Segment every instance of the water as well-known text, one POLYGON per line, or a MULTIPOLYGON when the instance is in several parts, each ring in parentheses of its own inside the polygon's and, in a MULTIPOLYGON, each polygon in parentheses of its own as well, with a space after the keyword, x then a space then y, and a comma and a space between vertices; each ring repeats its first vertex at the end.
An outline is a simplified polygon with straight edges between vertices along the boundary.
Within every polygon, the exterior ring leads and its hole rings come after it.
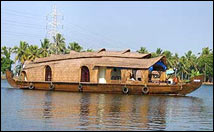
POLYGON ((29 90, 24 90, 9 88, 9 85, 6 80, 1 80, 1 130, 78 130, 138 130, 183 130, 188 131, 192 130, 213 131, 213 86, 206 86, 204 85, 196 91, 184 97, 168 96, 151 96, 131 95, 109 94, 80 93, 49 91, 29 90))

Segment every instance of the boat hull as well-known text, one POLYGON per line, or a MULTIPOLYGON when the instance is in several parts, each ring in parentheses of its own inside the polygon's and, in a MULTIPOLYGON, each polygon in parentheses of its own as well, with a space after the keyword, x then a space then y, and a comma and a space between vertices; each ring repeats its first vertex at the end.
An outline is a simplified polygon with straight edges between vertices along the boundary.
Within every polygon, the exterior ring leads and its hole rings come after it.
POLYGON ((150 83, 146 85, 132 84, 121 84, 123 83, 117 84, 103 84, 99 83, 79 82, 61 82, 41 81, 22 81, 13 79, 12 73, 10 71, 6 71, 6 77, 10 85, 15 88, 25 89, 29 89, 36 90, 34 89, 43 90, 52 90, 61 91, 80 92, 84 92, 103 93, 107 93, 128 94, 134 94, 151 95, 155 94, 176 95, 185 95, 190 93, 194 91, 200 87, 202 83, 203 78, 202 74, 201 76, 197 76, 191 79, 192 80, 188 83, 184 84, 179 83, 179 84, 172 85, 164 83, 162 84, 158 84, 150 83))

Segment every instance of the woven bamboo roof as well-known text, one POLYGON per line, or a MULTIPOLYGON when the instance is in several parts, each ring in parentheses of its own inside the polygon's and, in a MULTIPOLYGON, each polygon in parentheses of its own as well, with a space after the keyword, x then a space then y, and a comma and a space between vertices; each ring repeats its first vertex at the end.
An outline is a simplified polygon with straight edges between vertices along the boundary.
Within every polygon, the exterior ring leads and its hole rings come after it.
POLYGON ((151 54, 143 54, 135 52, 131 52, 130 49, 129 49, 122 51, 106 51, 106 49, 102 49, 98 51, 92 52, 79 52, 71 51, 70 54, 60 55, 51 55, 50 57, 40 58, 34 59, 36 60, 32 63, 37 63, 53 61, 60 60, 72 59, 85 58, 96 58, 105 57, 122 58, 133 58, 138 59, 147 58, 151 57, 151 54))
MULTIPOLYGON (((160 59, 161 61, 162 59, 163 63, 166 63, 165 58, 164 56, 160 56, 160 57, 151 58, 147 59, 142 59, 126 58, 119 58, 109 57, 95 58, 94 57, 93 62, 97 62, 92 65, 96 66, 100 66, 113 67, 130 68, 147 69, 151 66, 158 62, 160 59)), ((93 61, 89 59, 84 62, 85 64, 87 63, 91 63, 88 61, 93 61)))

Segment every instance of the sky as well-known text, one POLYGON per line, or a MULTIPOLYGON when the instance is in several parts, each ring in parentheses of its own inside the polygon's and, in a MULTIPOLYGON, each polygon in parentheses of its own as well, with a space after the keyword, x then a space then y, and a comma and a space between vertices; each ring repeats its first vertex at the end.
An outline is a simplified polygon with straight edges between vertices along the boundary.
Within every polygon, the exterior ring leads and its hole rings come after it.
POLYGON ((20 40, 40 46, 40 41, 47 37, 47 23, 51 22, 49 15, 52 11, 53 5, 56 5, 57 11, 60 15, 57 19, 60 24, 58 30, 64 37, 66 41, 66 45, 71 42, 77 42, 85 49, 89 49, 87 48, 98 50, 102 48, 106 48, 106 50, 114 50, 118 51, 128 49, 135 51, 140 49, 140 47, 146 47, 149 52, 155 52, 157 48, 170 51, 173 53, 178 53, 180 57, 190 50, 195 54, 199 53, 205 47, 213 48, 213 2, 206 1, 194 2, 177 2, 161 2, 155 1, 151 2, 145 1, 133 1, 135 2, 121 1, 114 2, 112 1, 102 1, 98 2, 82 1, 78 2, 72 1, 56 2, 58 1, 31 1, 25 2, 5 1, 1 3, 1 45, 11 47, 19 45, 20 40))

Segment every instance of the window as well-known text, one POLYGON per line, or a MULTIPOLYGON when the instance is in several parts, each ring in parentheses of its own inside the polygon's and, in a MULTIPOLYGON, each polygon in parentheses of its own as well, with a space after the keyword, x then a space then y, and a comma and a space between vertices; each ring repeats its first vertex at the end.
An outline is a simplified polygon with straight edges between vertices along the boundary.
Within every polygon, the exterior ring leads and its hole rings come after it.
POLYGON ((84 66, 81 68, 81 82, 90 82, 90 75, 88 67, 84 66))
POLYGON ((21 74, 21 78, 23 81, 27 81, 27 76, 25 71, 22 71, 21 74))
POLYGON ((121 69, 119 68, 113 68, 111 72, 111 80, 121 80, 121 69))
POLYGON ((136 69, 132 69, 132 73, 130 75, 130 79, 132 80, 139 81, 143 80, 141 78, 141 71, 136 69))
POLYGON ((52 79, 52 71, 50 67, 51 66, 46 66, 45 69, 45 81, 51 81, 52 79))

